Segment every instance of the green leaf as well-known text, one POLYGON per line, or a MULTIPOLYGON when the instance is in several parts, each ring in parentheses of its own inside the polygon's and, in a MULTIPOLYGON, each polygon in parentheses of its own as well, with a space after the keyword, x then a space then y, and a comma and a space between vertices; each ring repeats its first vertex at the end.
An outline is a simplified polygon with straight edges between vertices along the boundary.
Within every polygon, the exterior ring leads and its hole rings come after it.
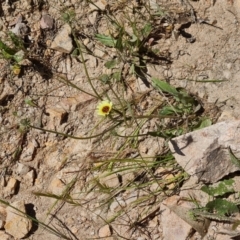
POLYGON ((99 76, 99 80, 100 80, 104 83, 108 83, 111 79, 112 78, 108 75, 106 74, 102 74, 104 75, 99 76))
POLYGON ((117 60, 109 60, 111 61, 107 61, 104 65, 106 68, 111 69, 115 67, 118 62, 117 60))
POLYGON ((195 128, 197 129, 201 129, 212 125, 212 123, 211 119, 205 118, 207 119, 203 119, 200 123, 199 127, 195 128))
POLYGON ((112 78, 118 81, 122 80, 121 79, 121 71, 117 71, 119 72, 115 72, 112 74, 112 78))
POLYGON ((11 59, 16 52, 15 50, 9 47, 4 43, 0 40, 0 50, 4 58, 9 59, 11 59))
POLYGON ((132 34, 132 37, 129 41, 132 43, 136 42, 138 39, 136 35, 134 34, 132 34))
POLYGON ((122 27, 119 31, 119 34, 118 34, 116 43, 114 47, 120 51, 123 51, 123 40, 124 30, 122 27))
POLYGON ((15 54, 14 53, 13 59, 18 63, 22 61, 25 57, 25 54, 23 50, 20 50, 20 51, 15 54))
POLYGON ((182 104, 183 103, 184 105, 191 104, 189 105, 194 105, 196 102, 195 98, 191 96, 187 93, 185 89, 181 88, 177 90, 178 92, 178 94, 177 99, 178 97, 182 104))
POLYGON ((227 193, 233 193, 235 192, 233 187, 234 181, 235 180, 230 179, 229 180, 225 180, 218 183, 218 185, 213 187, 211 186, 204 186, 200 189, 203 191, 212 196, 222 196, 226 194, 227 193))
POLYGON ((233 213, 239 212, 239 210, 237 206, 233 203, 223 199, 216 199, 207 203, 206 208, 210 210, 209 211, 213 212, 217 212, 220 216, 229 215, 233 213))
POLYGON ((116 46, 116 42, 117 42, 113 37, 104 35, 102 34, 96 34, 96 40, 97 40, 106 46, 110 47, 114 47, 116 46))
POLYGON ((12 32, 8 32, 9 37, 10 35, 11 40, 15 47, 19 50, 24 49, 24 44, 22 39, 12 32))
POLYGON ((237 158, 233 153, 230 147, 228 147, 228 149, 230 156, 231 162, 235 165, 240 168, 240 159, 237 158))
POLYGON ((143 29, 142 30, 142 34, 145 39, 151 32, 152 30, 152 25, 150 23, 146 23, 143 29))
POLYGON ((172 106, 165 106, 164 108, 159 111, 159 115, 164 116, 173 115, 177 113, 183 113, 183 110, 182 109, 178 109, 172 106))
POLYGON ((178 97, 179 94, 176 88, 172 87, 171 85, 164 81, 158 80, 160 79, 152 78, 153 86, 158 89, 162 91, 170 94, 176 97, 178 97))

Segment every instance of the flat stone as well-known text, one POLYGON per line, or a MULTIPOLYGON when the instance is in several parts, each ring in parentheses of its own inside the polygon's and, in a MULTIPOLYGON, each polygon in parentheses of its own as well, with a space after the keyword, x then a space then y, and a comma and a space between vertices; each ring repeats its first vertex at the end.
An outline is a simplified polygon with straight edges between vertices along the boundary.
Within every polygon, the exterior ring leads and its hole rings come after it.
POLYGON ((176 160, 183 168, 188 174, 197 176, 198 180, 202 181, 206 183, 213 183, 233 172, 240 170, 240 167, 239 167, 231 161, 230 155, 228 149, 229 146, 236 157, 240 159, 240 151, 239 147, 240 143, 240 122, 238 119, 237 121, 225 122, 221 122, 213 125, 178 137, 173 139, 169 141, 169 146, 176 160))
POLYGON ((11 204, 11 206, 12 206, 21 211, 21 213, 18 211, 9 206, 6 208, 7 214, 6 223, 4 227, 6 232, 13 236, 16 239, 21 239, 25 237, 28 234, 32 227, 32 221, 22 214, 22 213, 26 213, 26 211, 24 201, 19 201, 11 204))
POLYGON ((71 33, 71 27, 67 24, 65 24, 61 29, 57 35, 54 39, 50 47, 52 49, 56 50, 60 52, 66 53, 70 53, 73 49, 72 38, 70 37, 71 33))
POLYGON ((98 232, 99 237, 103 238, 108 237, 112 235, 112 233, 111 229, 109 225, 106 225, 104 226, 99 229, 99 234, 98 232))
POLYGON ((181 201, 181 198, 178 196, 174 196, 167 198, 160 206, 161 212, 162 212, 160 216, 161 220, 161 225, 162 229, 163 239, 176 239, 176 235, 178 240, 183 240, 187 239, 189 235, 193 228, 198 231, 203 237, 206 233, 210 223, 211 222, 207 220, 202 222, 198 221, 194 221, 189 213, 189 212, 193 207, 191 203, 185 201, 181 201))

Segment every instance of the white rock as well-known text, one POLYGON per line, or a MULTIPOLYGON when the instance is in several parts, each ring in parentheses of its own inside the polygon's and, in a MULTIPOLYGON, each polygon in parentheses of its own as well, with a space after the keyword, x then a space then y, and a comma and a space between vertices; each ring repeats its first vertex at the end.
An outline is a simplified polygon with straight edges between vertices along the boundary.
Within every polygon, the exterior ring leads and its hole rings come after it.
POLYGON ((111 233, 111 229, 109 225, 106 225, 104 226, 99 229, 99 234, 98 232, 99 237, 103 238, 111 236, 112 232, 111 233))
POLYGON ((25 36, 27 34, 28 30, 28 29, 25 23, 20 23, 22 22, 18 23, 17 23, 13 29, 11 29, 11 33, 12 31, 15 35, 20 36, 25 36))
POLYGON ((72 40, 70 36, 71 32, 71 27, 67 24, 65 24, 61 29, 53 41, 50 47, 52 49, 56 50, 60 52, 66 53, 70 53, 73 49, 73 47, 72 40))
POLYGON ((198 179, 204 182, 211 183, 217 182, 218 180, 231 173, 240 170, 240 167, 232 163, 228 149, 229 146, 238 159, 240 156, 240 151, 239 147, 240 143, 240 121, 239 121, 225 122, 221 122, 211 126, 178 137, 173 139, 169 142, 169 146, 176 160, 184 169, 188 174, 192 175, 196 175, 198 179))
POLYGON ((14 237, 14 238, 19 239, 23 238, 28 234, 32 227, 32 221, 25 216, 21 213, 22 212, 25 213, 26 213, 26 211, 25 206, 23 201, 19 201, 11 204, 12 206, 21 211, 21 212, 20 212, 18 211, 9 206, 6 208, 7 214, 6 223, 4 227, 5 227, 5 231, 14 237))

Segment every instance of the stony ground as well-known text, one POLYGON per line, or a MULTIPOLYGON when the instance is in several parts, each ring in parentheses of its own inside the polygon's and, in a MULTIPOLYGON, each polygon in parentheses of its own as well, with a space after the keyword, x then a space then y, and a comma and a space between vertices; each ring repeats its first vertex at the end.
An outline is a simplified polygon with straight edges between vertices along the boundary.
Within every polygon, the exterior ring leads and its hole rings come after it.
MULTIPOLYGON (((119 149, 126 145, 124 138, 109 137, 105 139, 100 133, 110 126, 110 122, 101 122, 96 114, 97 100, 86 76, 82 59, 72 51, 77 47, 70 26, 63 19, 64 13, 75 12, 73 24, 74 30, 77 34, 76 38, 82 41, 92 54, 84 54, 85 64, 98 92, 106 92, 110 90, 98 83, 97 77, 110 72, 103 64, 116 53, 93 40, 94 33, 108 34, 108 25, 99 15, 99 9, 105 10, 109 7, 123 23, 126 9, 126 1, 119 1, 119 5, 104 0, 94 1, 98 8, 87 1, 72 0, 62 1, 19 0, 1 2, 0 13, 0 40, 7 41, 7 31, 12 30, 28 42, 28 55, 21 64, 21 73, 17 72, 6 59, 1 59, 0 96, 0 150, 0 191, 1 199, 38 220, 38 224, 31 224, 30 220, 23 217, 19 214, 11 214, 12 208, 2 203, 0 209, 0 239, 19 239, 25 237, 29 239, 134 239, 139 240, 150 239, 169 239, 168 233, 174 224, 180 224, 179 220, 167 218, 171 214, 160 204, 165 195, 160 195, 153 199, 147 197, 159 186, 153 185, 137 190, 130 188, 123 191, 118 191, 119 184, 126 186, 131 181, 138 177, 145 179, 142 170, 119 172, 108 176, 107 170, 94 171, 104 160, 112 157, 124 159, 133 159, 137 156, 146 157, 151 161, 167 149, 161 137, 141 137, 136 151, 132 143, 119 154, 119 149), (92 184, 87 184, 90 180, 99 175, 103 176, 100 183, 114 189, 109 200, 108 193, 95 191, 92 184), (81 139, 68 138, 64 135, 43 131, 35 128, 25 129, 23 119, 28 119, 33 126, 76 136, 81 139), (114 219, 116 214, 120 216, 114 222, 108 219, 114 219), (100 135, 95 138, 83 139, 94 135, 100 135), (138 203, 137 199, 147 199, 138 203)), ((200 99, 206 110, 215 121, 222 112, 220 120, 232 120, 240 117, 240 90, 239 75, 240 35, 239 31, 240 17, 240 0, 229 0, 170 1, 151 1, 152 9, 157 4, 169 13, 170 18, 176 19, 175 29, 181 28, 181 34, 174 35, 173 29, 168 29, 163 33, 164 37, 158 38, 155 47, 162 53, 162 60, 155 64, 146 65, 147 81, 154 77, 165 80, 175 86, 185 88, 193 95, 200 99), (182 14, 193 7, 196 13, 196 22, 192 22, 192 14, 182 14)), ((150 111, 159 101, 156 91, 152 91, 152 85, 144 84, 140 78, 125 74, 128 89, 114 89, 119 93, 124 95, 129 102, 136 98, 140 111, 150 111)), ((172 172, 165 174, 163 168, 155 169, 154 175, 171 179, 179 175, 181 170, 172 167, 172 172)), ((141 128, 140 134, 155 128, 156 122, 152 119, 141 128)), ((186 239, 201 239, 200 234, 187 232, 186 239)), ((118 128, 122 136, 132 133, 131 128, 118 128)), ((175 189, 169 182, 167 190, 175 189)), ((71 23, 71 15, 64 15, 71 23)), ((131 1, 132 5, 137 5, 139 1, 131 1)), ((210 231, 209 238, 215 235, 210 231)), ((159 20, 155 25, 161 25, 159 20)), ((223 239, 229 239, 224 235, 223 239)), ((216 228, 215 224, 211 230, 216 228)))

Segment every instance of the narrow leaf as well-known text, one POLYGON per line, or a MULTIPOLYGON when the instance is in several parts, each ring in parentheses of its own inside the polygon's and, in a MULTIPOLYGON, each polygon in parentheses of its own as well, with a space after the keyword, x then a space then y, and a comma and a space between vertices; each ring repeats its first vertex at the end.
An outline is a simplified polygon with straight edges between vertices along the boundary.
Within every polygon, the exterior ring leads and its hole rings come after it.
POLYGON ((107 61, 104 65, 106 68, 111 69, 115 67, 118 62, 117 60, 109 60, 111 61, 107 61))
POLYGON ((178 97, 179 94, 177 90, 169 84, 167 82, 159 80, 159 79, 154 78, 152 79, 153 85, 154 87, 162 91, 170 94, 176 97, 178 97))
POLYGON ((96 34, 96 36, 95 36, 97 40, 106 46, 111 47, 115 47, 117 41, 113 38, 111 36, 107 36, 102 34, 96 34))

